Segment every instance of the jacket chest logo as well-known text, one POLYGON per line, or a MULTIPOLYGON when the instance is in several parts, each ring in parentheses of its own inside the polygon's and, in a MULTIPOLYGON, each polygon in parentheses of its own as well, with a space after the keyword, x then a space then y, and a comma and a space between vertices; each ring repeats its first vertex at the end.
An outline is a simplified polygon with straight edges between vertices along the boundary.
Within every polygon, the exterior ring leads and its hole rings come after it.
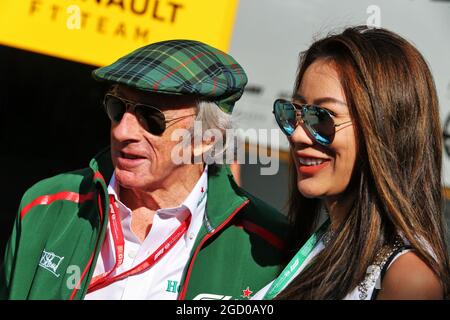
POLYGON ((59 266, 64 258, 64 257, 56 255, 54 252, 48 252, 44 249, 41 256, 39 264, 39 266, 49 271, 55 275, 57 277, 61 276, 57 272, 57 270, 59 266))

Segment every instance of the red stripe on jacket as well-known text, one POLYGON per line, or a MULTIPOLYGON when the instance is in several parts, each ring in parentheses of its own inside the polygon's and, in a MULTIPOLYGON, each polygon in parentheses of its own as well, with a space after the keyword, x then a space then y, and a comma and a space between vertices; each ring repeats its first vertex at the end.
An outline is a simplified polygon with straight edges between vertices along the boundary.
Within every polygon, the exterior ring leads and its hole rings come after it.
POLYGON ((21 210, 21 220, 27 214, 29 210, 38 205, 48 205, 56 201, 60 201, 62 200, 69 201, 77 203, 82 203, 86 201, 92 200, 95 192, 91 192, 86 194, 81 194, 74 192, 62 191, 64 192, 59 192, 55 194, 39 196, 21 210))
POLYGON ((256 234, 272 245, 274 247, 281 251, 285 251, 285 243, 278 237, 272 233, 262 227, 255 224, 247 220, 239 220, 235 222, 236 226, 244 229, 256 234))
MULTIPOLYGON (((69 299, 74 301, 75 296, 80 288, 82 282, 92 265, 95 253, 97 252, 98 246, 100 242, 99 240, 100 240, 101 231, 100 230, 96 243, 94 250, 92 253, 88 262, 84 269, 82 274, 71 294, 69 299)), ((103 211, 101 197, 99 193, 97 200, 98 198, 98 203, 100 218, 100 225, 104 226, 103 225, 103 211)))
POLYGON ((197 255, 205 242, 210 238, 219 232, 223 227, 227 226, 228 222, 246 205, 250 202, 247 200, 243 203, 237 208, 235 210, 223 223, 216 228, 212 232, 207 234, 201 241, 197 247, 188 266, 187 272, 186 276, 184 280, 183 286, 179 294, 178 299, 179 300, 184 300, 185 295, 186 295, 191 274, 194 263, 196 259, 197 255))

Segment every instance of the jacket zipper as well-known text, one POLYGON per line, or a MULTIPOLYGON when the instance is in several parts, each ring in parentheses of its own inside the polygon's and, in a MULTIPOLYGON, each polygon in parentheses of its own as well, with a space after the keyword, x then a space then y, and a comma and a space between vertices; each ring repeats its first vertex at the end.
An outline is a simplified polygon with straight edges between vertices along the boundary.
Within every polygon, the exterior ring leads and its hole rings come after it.
MULTIPOLYGON (((69 300, 73 300, 80 287, 83 280, 91 266, 95 255, 97 251, 99 243, 102 233, 102 229, 104 228, 103 224, 105 215, 104 216, 103 210, 102 201, 100 193, 98 195, 98 200, 100 219, 100 224, 101 228, 99 231, 98 238, 97 236, 96 244, 90 258, 77 284, 71 294, 69 300)), ((100 178, 104 181, 103 177, 99 172, 95 172, 94 178, 100 178)))
POLYGON ((248 200, 247 200, 239 206, 228 218, 228 219, 210 233, 207 234, 202 240, 196 249, 189 265, 188 271, 186 275, 182 290, 181 291, 178 297, 178 300, 183 300, 186 293, 189 280, 193 265, 198 253, 202 247, 204 243, 219 231, 226 225, 227 225, 230 220, 250 201, 248 200))

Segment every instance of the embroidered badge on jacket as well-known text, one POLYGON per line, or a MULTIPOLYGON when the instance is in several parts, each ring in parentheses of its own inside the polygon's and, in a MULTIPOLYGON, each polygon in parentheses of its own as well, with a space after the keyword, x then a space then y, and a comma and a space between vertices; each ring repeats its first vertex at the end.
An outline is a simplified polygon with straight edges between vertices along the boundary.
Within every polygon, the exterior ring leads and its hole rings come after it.
POLYGON ((57 277, 61 276, 59 275, 61 274, 57 274, 57 270, 59 266, 64 258, 64 257, 56 255, 56 254, 52 252, 48 252, 44 249, 41 256, 39 264, 39 266, 49 271, 55 275, 57 277))

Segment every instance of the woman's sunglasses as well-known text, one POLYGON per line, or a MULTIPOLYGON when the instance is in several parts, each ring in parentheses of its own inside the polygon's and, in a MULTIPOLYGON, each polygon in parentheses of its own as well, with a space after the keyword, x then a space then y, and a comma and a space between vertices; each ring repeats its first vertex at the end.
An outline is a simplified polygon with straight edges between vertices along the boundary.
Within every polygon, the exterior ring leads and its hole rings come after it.
POLYGON ((152 106, 134 102, 109 93, 105 95, 104 102, 104 107, 107 114, 111 121, 115 123, 119 123, 128 108, 134 109, 134 113, 142 126, 149 132, 154 135, 161 135, 165 130, 167 126, 167 123, 194 115, 196 114, 191 114, 167 120, 163 112, 155 107, 152 106))
POLYGON ((328 145, 332 143, 336 131, 335 128, 341 125, 351 122, 351 120, 339 124, 335 124, 333 119, 328 110, 316 105, 299 105, 283 99, 277 99, 274 103, 273 113, 278 124, 281 129, 288 137, 292 135, 299 122, 304 124, 304 126, 309 134, 313 137, 315 141, 322 145, 328 145))

